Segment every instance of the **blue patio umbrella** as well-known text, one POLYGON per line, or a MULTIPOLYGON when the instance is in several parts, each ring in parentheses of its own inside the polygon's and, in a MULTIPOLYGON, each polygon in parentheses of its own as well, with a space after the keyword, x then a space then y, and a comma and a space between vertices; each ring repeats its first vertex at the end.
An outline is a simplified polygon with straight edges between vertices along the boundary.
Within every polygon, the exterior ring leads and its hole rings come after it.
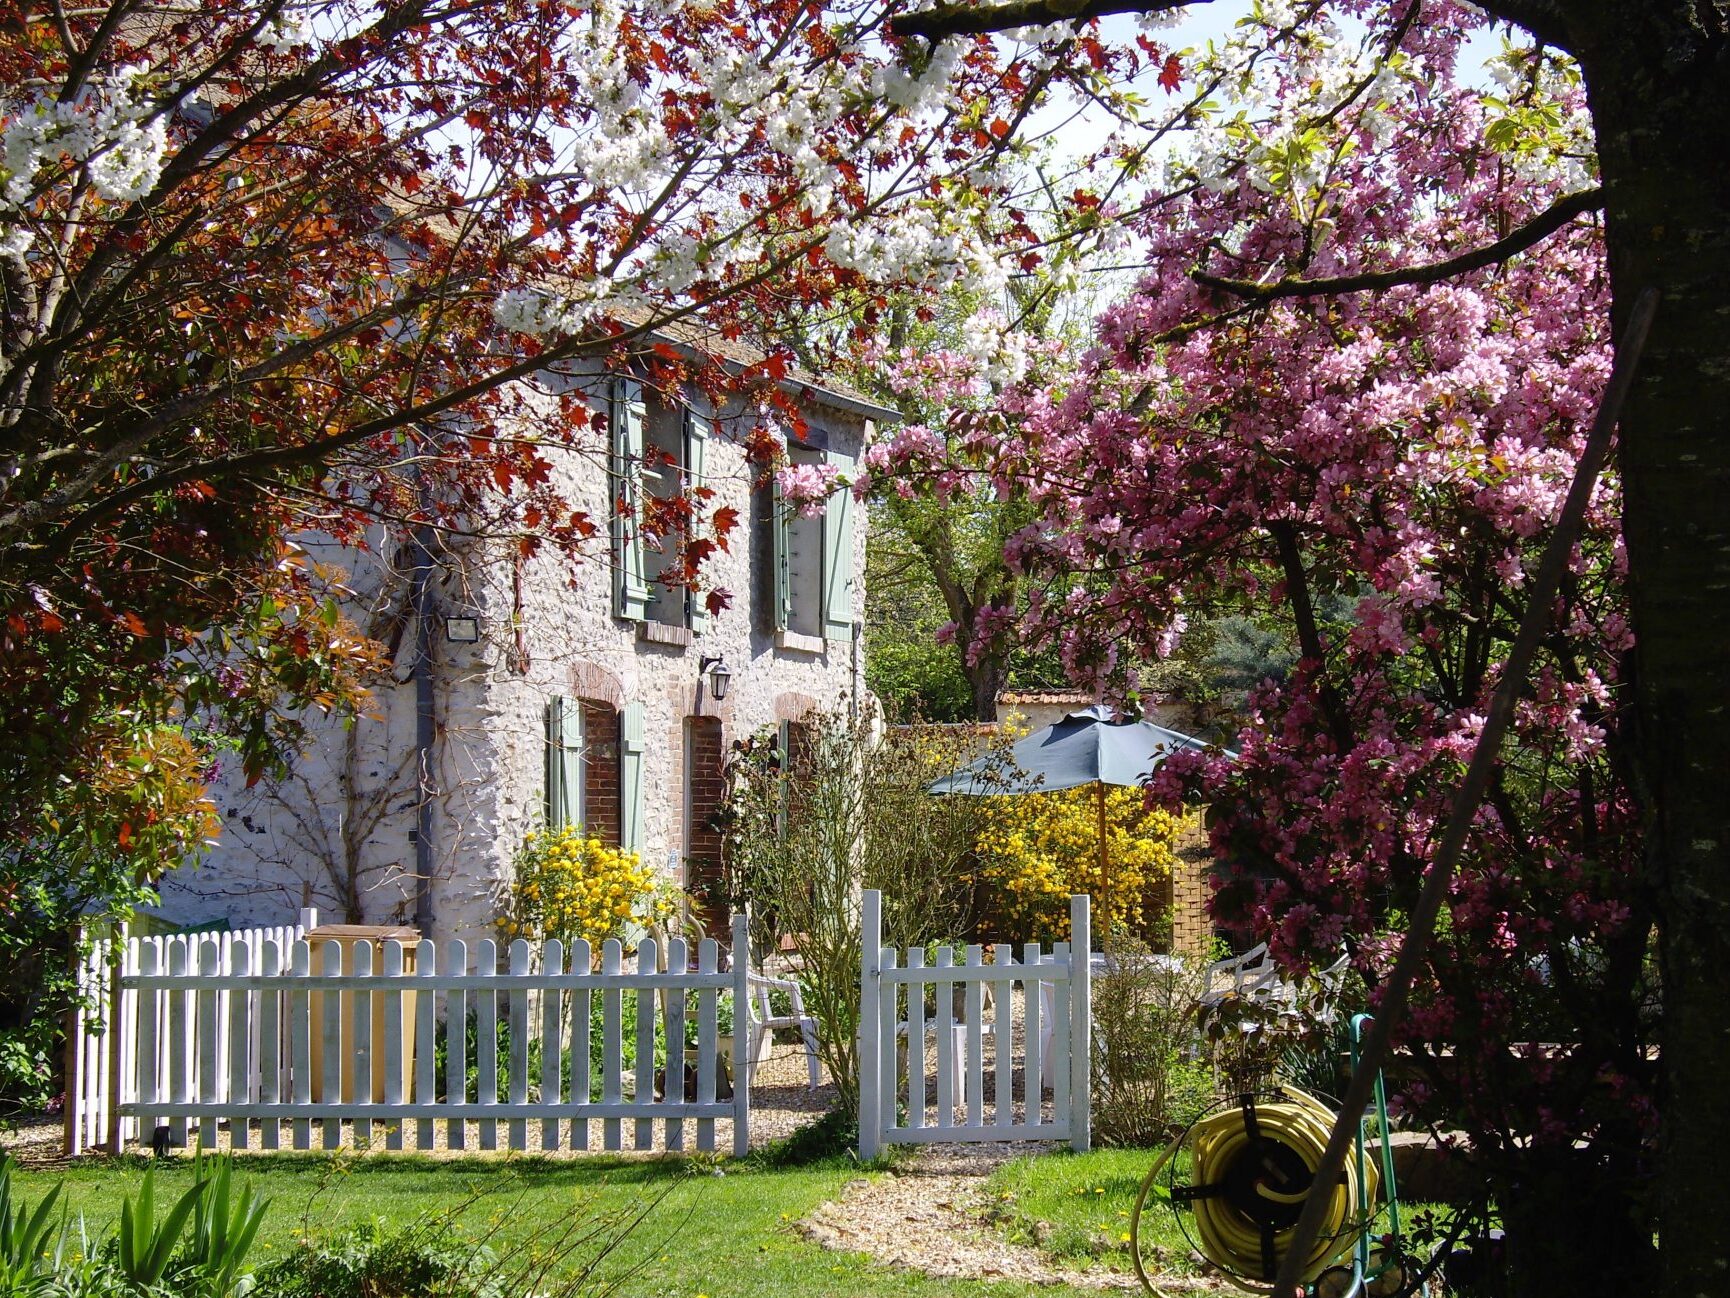
POLYGON ((1117 717, 1109 707, 1097 705, 1068 715, 1018 741, 1010 748, 1008 770, 1002 757, 989 754, 929 786, 929 792, 941 795, 1007 796, 1064 790, 1091 784, 1097 788, 1101 890, 1109 901, 1106 798, 1106 786, 1137 787, 1173 752, 1211 748, 1206 742, 1144 720, 1117 717))

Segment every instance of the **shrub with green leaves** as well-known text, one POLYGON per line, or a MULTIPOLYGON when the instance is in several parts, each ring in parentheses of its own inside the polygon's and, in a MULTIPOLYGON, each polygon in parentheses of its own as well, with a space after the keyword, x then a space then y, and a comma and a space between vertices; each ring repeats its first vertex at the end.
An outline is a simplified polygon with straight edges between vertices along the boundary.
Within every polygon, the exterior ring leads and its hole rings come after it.
POLYGON ((256 1276, 255 1298, 505 1298, 497 1257, 488 1246, 466 1243, 454 1234, 446 1219, 427 1219, 395 1232, 377 1223, 366 1224, 332 1237, 304 1242, 289 1254, 261 1269, 256 1276))

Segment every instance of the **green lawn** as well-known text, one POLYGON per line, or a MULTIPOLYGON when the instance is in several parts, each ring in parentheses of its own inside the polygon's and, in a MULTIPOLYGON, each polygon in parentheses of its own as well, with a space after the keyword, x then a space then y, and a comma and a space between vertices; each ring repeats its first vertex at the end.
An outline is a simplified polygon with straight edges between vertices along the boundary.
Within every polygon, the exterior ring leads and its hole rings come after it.
MULTIPOLYGON (((1141 1181, 1157 1156, 1157 1151, 1108 1149, 1078 1155, 1057 1153, 1015 1160, 999 1169, 990 1180, 989 1192, 999 1205, 1000 1227, 1011 1241, 1038 1245, 1046 1254, 1076 1264, 1092 1263, 1126 1271, 1132 1267, 1129 1236, 1132 1206, 1141 1181)), ((1195 1271, 1189 1260, 1190 1247, 1169 1208, 1151 1198, 1142 1226, 1143 1257, 1151 1266, 1157 1259, 1161 1273, 1177 1278, 1195 1271)))
MULTIPOLYGON (((242 1160, 240 1169, 272 1204, 253 1260, 260 1264, 290 1247, 303 1232, 322 1234, 374 1219, 402 1226, 426 1214, 461 1208, 461 1230, 471 1238, 485 1235, 498 1252, 546 1247, 567 1226, 660 1200, 604 1265, 604 1275, 622 1279, 613 1293, 644 1298, 755 1298, 782 1292, 833 1298, 1027 1298, 1044 1291, 1020 1284, 937 1281, 876 1266, 863 1257, 826 1251, 795 1234, 792 1223, 841 1190, 860 1170, 843 1160, 802 1168, 702 1167, 671 1161, 498 1159, 436 1160, 402 1155, 335 1160, 325 1155, 283 1153, 242 1160)), ((15 1187, 31 1203, 55 1184, 63 1184, 73 1213, 82 1213, 93 1231, 111 1228, 124 1195, 137 1189, 146 1163, 133 1160, 120 1165, 93 1164, 16 1174, 15 1187)), ((191 1178, 184 1159, 158 1171, 158 1205, 191 1178)))
MULTIPOLYGON (((1028 1298, 1053 1291, 1016 1282, 941 1281, 879 1266, 862 1256, 830 1252, 804 1240, 792 1225, 861 1174, 857 1165, 841 1157, 794 1168, 671 1160, 511 1158, 435 1159, 410 1155, 348 1157, 285 1152, 239 1159, 239 1171, 271 1204, 252 1261, 261 1265, 307 1236, 324 1236, 367 1221, 400 1228, 432 1214, 454 1213, 460 1233, 516 1257, 539 1251, 564 1257, 589 1257, 597 1245, 567 1243, 598 1222, 648 1210, 602 1264, 601 1274, 626 1298, 754 1298, 787 1291, 823 1298, 1028 1298)), ((1150 1152, 1106 1150, 1080 1155, 1049 1153, 1020 1159, 999 1169, 988 1184, 1000 1231, 1013 1242, 1032 1245, 1074 1269, 1129 1269, 1129 1213, 1136 1189, 1153 1156, 1150 1152)), ((124 1195, 136 1192, 149 1161, 132 1158, 119 1164, 81 1163, 67 1169, 15 1172, 15 1191, 31 1203, 58 1183, 70 1208, 96 1233, 111 1230, 124 1195)), ((1144 1236, 1172 1281, 1189 1272, 1188 1247, 1168 1210, 1151 1210, 1144 1236)), ((190 1182, 189 1159, 157 1164, 158 1209, 190 1182)))

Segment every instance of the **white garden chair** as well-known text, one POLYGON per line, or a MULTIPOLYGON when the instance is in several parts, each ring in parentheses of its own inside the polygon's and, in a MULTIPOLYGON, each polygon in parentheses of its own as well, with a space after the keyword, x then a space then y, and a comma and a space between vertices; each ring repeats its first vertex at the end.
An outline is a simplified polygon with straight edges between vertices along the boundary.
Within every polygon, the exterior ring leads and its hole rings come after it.
POLYGON ((750 1021, 747 1060, 747 1086, 753 1081, 759 1063, 765 1057, 775 1028, 798 1029, 802 1049, 806 1054, 810 1089, 814 1090, 821 1084, 816 1021, 804 1010, 801 987, 795 979, 772 977, 750 971, 747 975, 749 990, 748 1012, 750 1021), (771 993, 775 991, 786 992, 791 1004, 791 1014, 775 1015, 771 1005, 771 993))

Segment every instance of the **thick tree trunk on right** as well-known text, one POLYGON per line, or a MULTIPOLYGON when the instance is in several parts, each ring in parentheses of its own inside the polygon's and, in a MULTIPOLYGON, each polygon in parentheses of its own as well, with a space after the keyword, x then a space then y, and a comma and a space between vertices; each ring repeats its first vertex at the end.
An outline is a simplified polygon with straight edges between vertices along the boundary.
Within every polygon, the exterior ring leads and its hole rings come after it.
POLYGON ((1619 429, 1634 629, 1641 775, 1651 814, 1647 846, 1663 983, 1662 1114, 1658 1207, 1665 1294, 1681 1298, 1730 1293, 1730 1213, 1724 1205, 1724 1160, 1730 1148, 1730 623, 1730 164, 1730 45, 1702 28, 1704 6, 1669 0, 1666 4, 1589 4, 1600 25, 1574 42, 1587 76, 1607 196, 1606 231, 1618 324, 1642 288, 1656 286, 1662 303, 1619 429))

